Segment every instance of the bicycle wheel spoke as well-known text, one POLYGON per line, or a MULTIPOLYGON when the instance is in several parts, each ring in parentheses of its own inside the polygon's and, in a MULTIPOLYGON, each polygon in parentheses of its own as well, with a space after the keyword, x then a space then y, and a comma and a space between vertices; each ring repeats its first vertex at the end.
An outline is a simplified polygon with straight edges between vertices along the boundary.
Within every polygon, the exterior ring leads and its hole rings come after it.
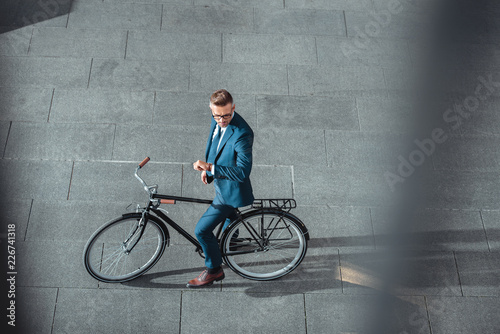
POLYGON ((141 275, 153 266, 158 260, 162 254, 166 244, 165 240, 166 236, 162 228, 151 218, 142 232, 141 228, 138 224, 140 218, 132 217, 129 218, 121 217, 103 226, 103 227, 95 232, 85 247, 84 260, 85 265, 90 274, 101 281, 108 282, 121 282, 129 280, 141 275))
POLYGON ((289 215, 281 211, 258 211, 248 215, 242 221, 229 227, 229 231, 225 234, 223 243, 227 252, 224 256, 225 263, 243 277, 260 280, 267 280, 280 277, 292 271, 303 260, 307 247, 306 239, 302 231, 289 215), (250 240, 246 243, 230 243, 234 239, 250 240), (231 254, 231 248, 235 250, 231 254))
POLYGON ((123 251, 116 251, 113 253, 109 255, 111 256, 108 256, 105 262, 103 260, 103 264, 106 264, 106 268, 105 266, 102 270, 103 273, 105 273, 109 272, 111 274, 113 271, 110 269, 116 267, 116 265, 124 255, 123 251), (109 264, 106 263, 110 262, 109 263, 109 264))

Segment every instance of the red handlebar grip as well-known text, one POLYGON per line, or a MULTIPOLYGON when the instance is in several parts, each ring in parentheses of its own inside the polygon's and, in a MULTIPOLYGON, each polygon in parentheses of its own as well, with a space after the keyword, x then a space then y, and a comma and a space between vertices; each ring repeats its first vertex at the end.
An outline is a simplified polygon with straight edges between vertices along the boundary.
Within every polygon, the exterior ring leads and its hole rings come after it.
POLYGON ((141 168, 145 165, 151 160, 149 159, 151 158, 147 157, 139 164, 140 169, 141 168))
POLYGON ((163 204, 175 204, 176 202, 175 200, 167 199, 160 199, 160 203, 163 204))

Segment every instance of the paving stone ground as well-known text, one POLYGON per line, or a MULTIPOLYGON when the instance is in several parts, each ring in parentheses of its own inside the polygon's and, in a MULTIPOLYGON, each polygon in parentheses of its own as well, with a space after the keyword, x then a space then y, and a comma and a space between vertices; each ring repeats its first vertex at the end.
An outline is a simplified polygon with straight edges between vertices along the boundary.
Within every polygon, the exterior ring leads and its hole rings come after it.
MULTIPOLYGON (((4 0, 0 5, 0 203, 3 312, 1 323, 6 333, 299 333, 490 334, 499 333, 500 283, 500 116, 500 5, 493 1, 325 0, 4 0), (306 258, 296 271, 277 281, 259 282, 243 279, 227 269, 225 279, 207 289, 192 291, 184 286, 203 269, 203 261, 188 242, 172 231, 171 244, 158 264, 144 276, 125 284, 105 284, 90 278, 80 260, 86 240, 101 224, 145 201, 143 190, 132 175, 138 162, 148 155, 152 160, 143 171, 147 182, 160 184, 160 191, 179 196, 211 198, 214 189, 202 185, 191 163, 203 157, 210 119, 208 99, 213 90, 225 88, 234 94, 236 109, 255 130, 254 165, 251 177, 256 198, 295 198, 299 207, 293 210, 309 229, 311 238, 306 258), (15 247, 15 272, 7 267, 9 240, 15 247), (10 305, 15 302, 15 327, 9 325, 10 305)), ((192 232, 206 205, 180 204, 167 208, 173 219, 192 232)))

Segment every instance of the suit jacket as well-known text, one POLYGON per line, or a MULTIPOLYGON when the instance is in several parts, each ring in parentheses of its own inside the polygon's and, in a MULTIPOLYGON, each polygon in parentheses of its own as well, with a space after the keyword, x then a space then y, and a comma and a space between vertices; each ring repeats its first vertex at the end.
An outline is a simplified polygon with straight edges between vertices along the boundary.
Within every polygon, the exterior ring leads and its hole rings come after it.
MULTIPOLYGON (((223 204, 232 206, 236 208, 252 204, 254 199, 252 188, 250 181, 250 175, 252 167, 252 149, 254 136, 251 128, 240 115, 234 112, 233 118, 227 127, 224 135, 221 140, 218 152, 214 162, 214 176, 209 171, 207 174, 209 183, 214 182, 216 194, 213 204, 223 204)), ((217 124, 213 118, 212 120, 210 133, 207 143, 205 155, 207 161, 212 139, 213 133, 217 124)))

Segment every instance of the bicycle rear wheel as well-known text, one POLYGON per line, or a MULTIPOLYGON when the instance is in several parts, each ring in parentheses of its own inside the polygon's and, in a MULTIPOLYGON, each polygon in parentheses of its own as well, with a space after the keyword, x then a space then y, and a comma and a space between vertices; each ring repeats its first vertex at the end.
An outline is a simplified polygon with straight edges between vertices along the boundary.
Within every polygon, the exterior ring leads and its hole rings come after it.
POLYGON ((269 209, 250 212, 226 228, 221 240, 221 249, 225 263, 234 271, 241 276, 253 280, 274 280, 291 272, 302 262, 307 250, 307 230, 299 219, 284 211, 269 209))
POLYGON ((146 227, 141 235, 142 225, 141 218, 141 214, 122 216, 107 223, 97 230, 89 239, 84 249, 83 261, 86 269, 95 279, 105 282, 123 282, 131 280, 143 274, 156 264, 164 252, 168 238, 168 233, 161 223, 159 223, 155 217, 149 217, 146 227))

